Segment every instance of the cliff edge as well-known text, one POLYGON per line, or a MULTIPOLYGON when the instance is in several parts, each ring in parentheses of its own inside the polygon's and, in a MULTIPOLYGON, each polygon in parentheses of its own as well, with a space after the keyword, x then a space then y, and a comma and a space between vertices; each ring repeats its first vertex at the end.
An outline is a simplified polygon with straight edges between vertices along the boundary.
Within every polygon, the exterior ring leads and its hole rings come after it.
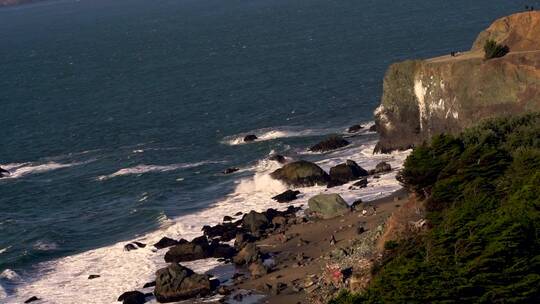
POLYGON ((455 56, 448 55, 424 60, 411 60, 391 65, 385 75, 381 105, 375 110, 375 119, 380 137, 376 152, 387 152, 409 148, 419 144, 440 133, 456 133, 487 118, 510 115, 532 111, 540 111, 540 12, 533 11, 516 14, 496 20, 488 29, 479 34, 470 51, 460 53, 455 56), (511 52, 501 58, 484 60, 483 44, 490 39, 509 46, 511 52))

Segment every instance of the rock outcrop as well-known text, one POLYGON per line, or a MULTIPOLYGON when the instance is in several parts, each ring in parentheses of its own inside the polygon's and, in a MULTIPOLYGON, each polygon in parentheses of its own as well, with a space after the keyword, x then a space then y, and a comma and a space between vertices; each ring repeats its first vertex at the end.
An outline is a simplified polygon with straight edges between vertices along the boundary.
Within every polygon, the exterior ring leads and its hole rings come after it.
POLYGON ((161 269, 156 272, 156 286, 154 292, 156 299, 161 303, 174 302, 191 298, 197 296, 203 296, 208 295, 215 286, 213 286, 209 276, 195 273, 190 269, 175 263, 161 269))
POLYGON ((410 148, 440 133, 458 133, 484 119, 532 111, 540 111, 540 11, 520 13, 500 19, 479 35, 470 51, 426 60, 411 60, 391 65, 384 78, 382 102, 375 112, 376 125, 381 137, 375 152, 385 152, 410 148), (501 58, 484 60, 483 45, 489 39, 509 46, 511 52, 501 58))
POLYGON ((350 207, 339 194, 319 194, 309 199, 308 204, 309 207, 308 212, 309 213, 319 216, 323 218, 332 218, 337 216, 342 215, 350 211, 350 207))
POLYGON ((289 185, 296 187, 307 187, 317 185, 326 185, 329 180, 329 176, 325 171, 315 164, 310 162, 301 160, 301 161, 292 162, 275 171, 271 173, 271 177, 275 179, 280 180, 284 182, 289 185))

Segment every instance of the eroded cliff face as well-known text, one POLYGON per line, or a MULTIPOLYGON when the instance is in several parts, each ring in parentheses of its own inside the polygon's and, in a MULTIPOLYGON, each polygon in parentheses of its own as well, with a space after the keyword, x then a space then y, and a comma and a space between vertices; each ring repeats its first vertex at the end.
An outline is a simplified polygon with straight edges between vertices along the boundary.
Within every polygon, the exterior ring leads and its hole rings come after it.
POLYGON ((387 152, 398 149, 406 149, 419 144, 439 133, 456 133, 487 118, 540 110, 540 12, 526 12, 499 19, 485 31, 480 34, 469 52, 462 53, 455 57, 444 56, 421 61, 407 61, 391 65, 385 76, 381 104, 375 112, 376 123, 380 134, 380 140, 376 148, 376 152, 387 152), (510 47, 510 53, 504 57, 487 61, 483 59, 483 44, 488 39, 493 39, 510 47))

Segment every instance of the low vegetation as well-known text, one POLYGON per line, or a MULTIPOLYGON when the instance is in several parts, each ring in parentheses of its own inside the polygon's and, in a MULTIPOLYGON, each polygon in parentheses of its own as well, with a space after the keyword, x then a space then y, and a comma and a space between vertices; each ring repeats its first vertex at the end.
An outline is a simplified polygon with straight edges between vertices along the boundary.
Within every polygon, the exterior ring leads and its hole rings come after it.
POLYGON ((407 159, 399 178, 404 185, 425 201, 427 217, 432 228, 422 234, 389 245, 386 256, 374 268, 374 278, 367 290, 360 294, 341 293, 331 303, 337 304, 354 303, 537 303, 540 298, 540 114, 532 114, 519 117, 492 120, 466 131, 459 136, 441 135, 434 138, 431 143, 417 147, 407 159))
POLYGON ((497 41, 491 40, 487 40, 484 45, 484 51, 485 53, 484 58, 487 60, 495 58, 497 58, 505 56, 510 50, 508 46, 506 45, 502 45, 495 42, 497 41))

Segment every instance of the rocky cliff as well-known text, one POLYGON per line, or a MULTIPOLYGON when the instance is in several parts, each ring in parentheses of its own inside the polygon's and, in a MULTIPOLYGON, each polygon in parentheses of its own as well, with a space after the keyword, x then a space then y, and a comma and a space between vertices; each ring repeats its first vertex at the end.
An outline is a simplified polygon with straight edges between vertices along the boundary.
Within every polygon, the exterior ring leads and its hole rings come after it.
POLYGON ((445 56, 424 60, 407 61, 391 65, 384 78, 382 102, 375 112, 376 125, 380 134, 380 140, 376 148, 376 152, 387 152, 398 149, 405 149, 421 143, 438 133, 456 133, 487 118, 531 111, 540 111, 540 12, 525 12, 499 19, 477 37, 471 50, 454 56, 445 56), (500 59, 483 60, 483 45, 488 38, 510 47, 510 53, 500 59))

